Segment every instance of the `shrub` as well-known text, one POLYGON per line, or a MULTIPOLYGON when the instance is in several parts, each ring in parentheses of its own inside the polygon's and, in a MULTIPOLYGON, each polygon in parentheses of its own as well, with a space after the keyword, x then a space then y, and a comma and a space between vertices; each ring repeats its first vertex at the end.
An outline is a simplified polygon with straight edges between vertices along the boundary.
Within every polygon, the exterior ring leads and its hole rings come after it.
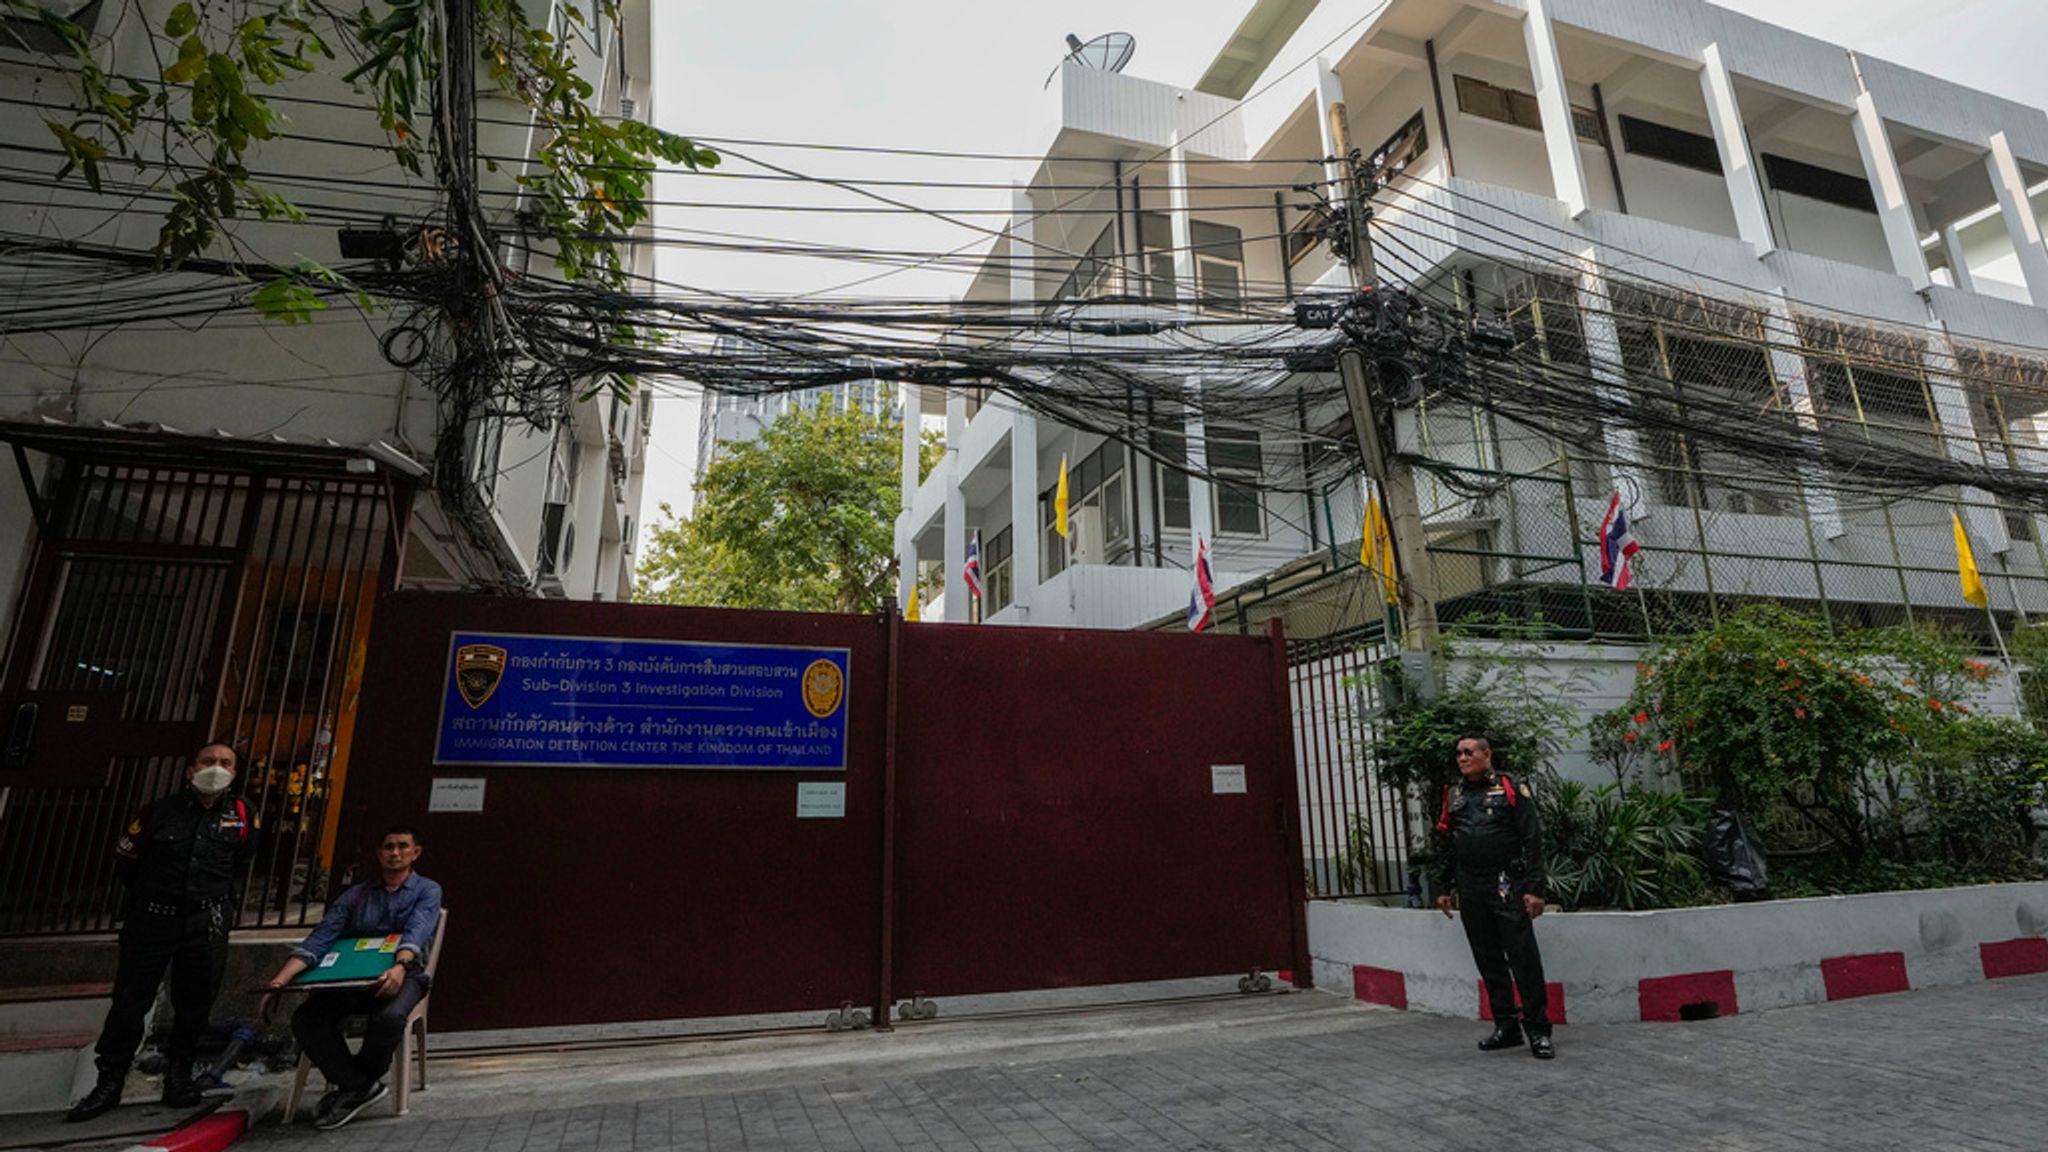
POLYGON ((1529 671, 1541 662, 1526 653, 1467 651, 1447 642, 1440 650, 1444 664, 1452 669, 1433 698, 1409 689, 1396 671, 1379 674, 1383 697, 1391 701, 1377 721, 1372 746, 1381 782, 1417 799, 1430 797, 1458 777, 1454 749, 1459 738, 1473 732, 1487 733, 1498 770, 1526 776, 1541 776, 1575 731, 1570 685, 1538 681, 1529 671))
POLYGON ((1605 755, 1626 769, 1627 757, 1651 755, 1677 767, 1684 782, 1777 834, 1782 849, 1786 829, 1801 822, 1819 831, 1837 858, 1906 880, 1916 872, 1874 864, 1927 865, 1926 874, 2023 874, 2039 835, 2031 815, 2048 785, 2048 740, 2028 724, 1980 714, 1982 698, 1999 670, 1975 660, 1959 640, 1929 628, 1896 628, 1833 635, 1817 621, 1769 605, 1745 609, 1710 630, 1665 642, 1645 660, 1628 706, 1592 726, 1611 744, 1605 755))
POLYGON ((1631 786, 1624 780, 1595 787, 1551 776, 1540 794, 1544 847, 1552 896, 1563 911, 1596 906, 1638 910, 1698 903, 1707 895, 1706 870, 1700 855, 1709 807, 1703 799, 1631 786))

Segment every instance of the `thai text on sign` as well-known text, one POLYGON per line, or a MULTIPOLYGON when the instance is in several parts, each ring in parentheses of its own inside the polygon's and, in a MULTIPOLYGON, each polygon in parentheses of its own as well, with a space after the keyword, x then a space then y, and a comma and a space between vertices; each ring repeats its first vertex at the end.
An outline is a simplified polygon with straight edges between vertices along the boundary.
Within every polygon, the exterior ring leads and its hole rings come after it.
POLYGON ((456 632, 451 638, 434 764, 447 765, 829 770, 845 768, 850 664, 849 650, 472 632, 456 632))

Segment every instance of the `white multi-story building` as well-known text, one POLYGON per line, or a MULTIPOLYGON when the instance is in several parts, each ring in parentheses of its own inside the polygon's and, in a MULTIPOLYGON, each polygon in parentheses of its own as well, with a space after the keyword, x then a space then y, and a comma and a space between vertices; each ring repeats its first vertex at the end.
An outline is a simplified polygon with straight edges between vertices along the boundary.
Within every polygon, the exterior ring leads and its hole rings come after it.
MULTIPOLYGON (((2048 307, 2041 182, 2048 173, 2048 114, 1693 0, 1391 0, 1361 25, 1359 6, 1260 0, 1196 84, 1160 83, 1067 61, 1058 76, 1059 127, 968 297, 1030 314, 1233 315, 1240 298, 1350 290, 1351 275, 1322 241, 1310 198, 1289 188, 1323 181, 1332 145, 1329 106, 1345 104, 1352 144, 1405 164, 1374 202, 1381 280, 1499 316, 1560 371, 1720 401, 1754 400, 1759 420, 1854 426, 1870 443, 2030 470, 2043 464, 2036 418, 2047 409, 2048 307)), ((1397 419, 1397 447, 1440 466, 1422 475, 1420 497, 1445 614, 1534 610, 1593 634, 1640 633, 1659 609, 1646 598, 1634 622, 1585 593, 1593 534, 1612 492, 1624 493, 1646 546, 1641 575, 1651 592, 1714 607, 1728 599, 1785 599, 1864 623, 1910 616, 1963 619, 1948 512, 1962 511, 2002 614, 2048 613, 2048 522, 1966 487, 1883 501, 1819 470, 1782 480, 1695 444, 1614 424, 1565 429, 1511 425, 1487 409, 1430 398, 1397 419)), ((1327 594, 1328 577, 1356 564, 1363 515, 1345 408, 1303 404, 1292 432, 1204 423, 1195 409, 1152 412, 1148 453, 1019 410, 907 388, 906 411, 945 412, 947 457, 921 486, 908 474, 898 537, 904 572, 939 556, 955 604, 967 538, 980 532, 991 623, 1127 628, 1172 618, 1187 604, 1194 538, 1209 540, 1227 627, 1288 613, 1286 586, 1323 608, 1310 633, 1369 620, 1378 610, 1327 594), (1072 537, 1051 533, 1051 499, 1063 455, 1071 466, 1072 537)), ((1265 386, 1284 397, 1303 380, 1282 372, 1265 386)), ((1059 344, 1127 339, 1059 331, 1059 344)))
MULTIPOLYGON (((576 599, 627 599, 651 397, 605 388, 560 410, 482 404, 458 453, 442 434, 451 403, 433 379, 450 346, 436 314, 401 303, 363 313, 343 294, 302 324, 265 320, 237 302, 253 288, 235 269, 203 259, 163 272, 149 258, 169 202, 156 165, 105 164, 102 194, 62 167, 46 119, 64 120, 77 95, 61 50, 29 51, 0 36, 0 180, 10 187, 0 205, 0 440, 10 456, 0 490, 0 599, 7 630, 0 699, 11 735, 0 785, 0 858, 20 860, 37 828, 79 844, 103 844, 133 803, 171 787, 181 762, 204 737, 233 741, 244 753, 247 794, 283 847, 252 896, 278 911, 330 857, 367 639, 379 594, 390 589, 488 589, 576 599)), ((296 203, 305 217, 232 221, 232 246, 255 279, 308 258, 345 273, 378 267, 357 246, 412 244, 416 269, 463 240, 445 235, 445 189, 397 164, 369 99, 341 79, 347 63, 266 90, 290 125, 249 152, 256 179, 296 203)), ((544 141, 526 104, 498 91, 481 66, 476 185, 507 276, 548 276, 552 261, 514 182, 544 141)), ((649 106, 649 0, 627 0, 617 10, 583 0, 528 0, 528 18, 573 47, 594 107, 612 117, 649 106)), ((52 864, 34 891, 0 883, 0 933, 104 927, 111 890, 89 853, 72 873, 52 864)), ((151 1, 136 20, 114 21, 122 5, 57 5, 88 24, 96 60, 112 75, 156 76, 162 65, 145 27, 163 27, 173 5, 151 1)), ((652 275, 651 245, 626 245, 630 273, 652 275)), ((8 18, 6 30, 36 43, 35 22, 8 18)))
MULTIPOLYGON (((793 410, 826 404, 843 411, 861 410, 876 418, 895 420, 899 415, 897 388, 876 378, 780 392, 748 394, 705 388, 701 408, 695 464, 697 478, 731 446, 756 440, 775 421, 793 410)), ((744 340, 734 337, 720 337, 714 350, 724 356, 743 361, 750 354, 744 340)))

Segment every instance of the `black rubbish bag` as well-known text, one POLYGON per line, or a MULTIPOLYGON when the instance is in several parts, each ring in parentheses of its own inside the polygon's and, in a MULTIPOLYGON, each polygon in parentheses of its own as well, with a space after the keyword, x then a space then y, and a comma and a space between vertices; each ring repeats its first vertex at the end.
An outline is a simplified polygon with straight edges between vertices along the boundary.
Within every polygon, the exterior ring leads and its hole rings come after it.
POLYGON ((1727 810, 1714 810, 1709 817, 1706 856, 1712 880, 1728 889, 1737 900, 1761 898, 1768 890, 1768 876, 1765 855, 1754 832, 1740 814, 1727 810))

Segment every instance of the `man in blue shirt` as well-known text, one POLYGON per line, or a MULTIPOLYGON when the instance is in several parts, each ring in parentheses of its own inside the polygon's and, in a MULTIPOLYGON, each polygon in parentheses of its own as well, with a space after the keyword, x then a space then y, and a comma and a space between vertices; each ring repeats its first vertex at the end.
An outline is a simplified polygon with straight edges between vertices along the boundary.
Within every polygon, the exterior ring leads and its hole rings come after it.
MULTIPOLYGON (((303 1053, 320 1069, 330 1088, 316 1112, 317 1128, 338 1128, 388 1093, 382 1077, 400 1043, 408 1015, 429 990, 423 963, 437 926, 443 898, 440 886, 412 870, 422 848, 418 832, 411 825, 395 825, 384 832, 378 850, 380 877, 351 887, 331 903, 321 923, 294 951, 267 986, 276 990, 313 965, 342 938, 398 935, 392 964, 369 989, 314 991, 292 1016, 292 1029, 303 1053), (355 1015, 367 1017, 361 1050, 351 1054, 342 1031, 344 1022, 355 1015)), ((262 1017, 269 1020, 275 1006, 275 990, 264 997, 262 1017)))

